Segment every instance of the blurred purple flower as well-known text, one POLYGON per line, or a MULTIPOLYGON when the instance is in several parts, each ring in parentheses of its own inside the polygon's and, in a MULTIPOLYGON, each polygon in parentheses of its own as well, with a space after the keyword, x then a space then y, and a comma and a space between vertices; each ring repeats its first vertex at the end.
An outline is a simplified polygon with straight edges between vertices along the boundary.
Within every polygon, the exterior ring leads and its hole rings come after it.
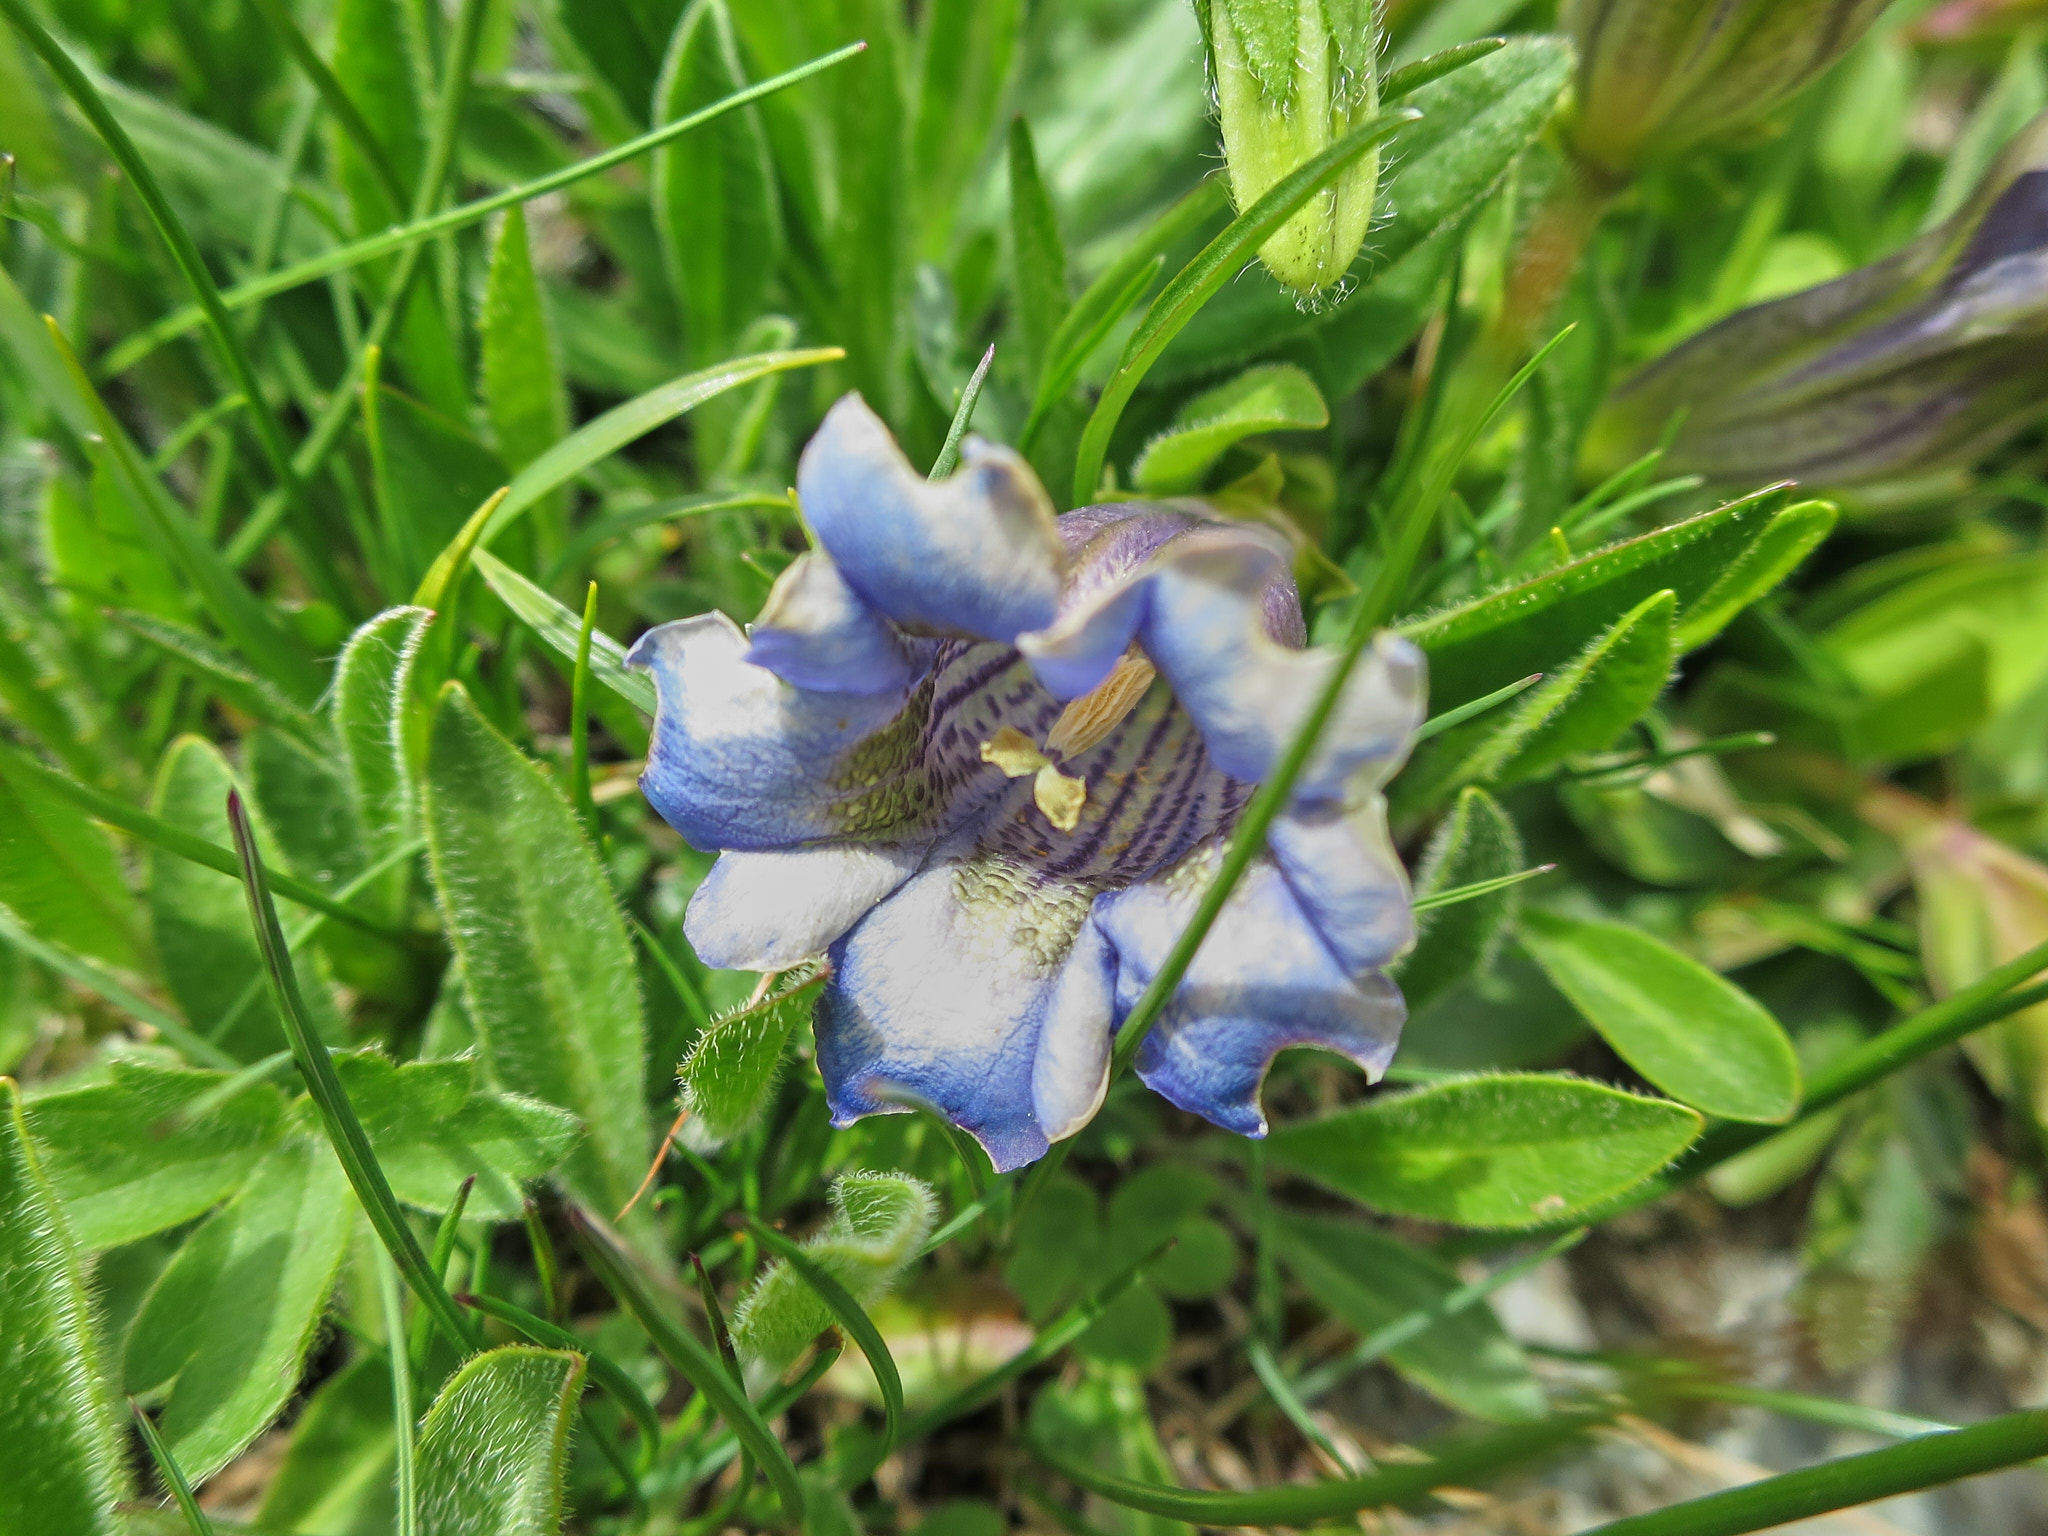
POLYGON ((1901 478, 1966 465, 2042 416, 2048 396, 2048 113, 2019 133, 1959 213, 1890 257, 1815 288, 1741 311, 1675 349, 1619 390, 1596 425, 1590 451, 1596 466, 1624 464, 1656 442, 1675 416, 1684 420, 1663 467, 1736 484, 1791 478, 1826 485, 1901 478))
MULTIPOLYGON (((1303 720, 1335 657, 1308 649, 1286 543, 1258 526, 1208 521, 1186 507, 1126 502, 1058 516, 1025 463, 1010 451, 969 438, 958 474, 928 485, 857 396, 836 405, 801 459, 798 489, 817 546, 784 572, 750 632, 713 613, 650 630, 628 659, 654 673, 660 702, 643 790, 690 843, 723 855, 690 904, 685 931, 707 965, 769 972, 826 953, 833 968, 816 1017, 818 1056, 836 1125, 924 1100, 979 1139, 999 1170, 1026 1164, 1089 1121, 1105 1093, 1113 1034, 1161 965, 1218 866, 1228 832, 1303 720)), ((1408 881, 1387 836, 1380 788, 1404 760, 1423 709, 1423 658, 1405 640, 1382 635, 1360 664, 1293 797, 1136 1059, 1140 1078, 1175 1104, 1248 1136, 1264 1134, 1259 1085, 1281 1048, 1312 1044, 1347 1056, 1376 1078, 1392 1057, 1405 1009, 1383 967, 1412 941, 1408 881)))

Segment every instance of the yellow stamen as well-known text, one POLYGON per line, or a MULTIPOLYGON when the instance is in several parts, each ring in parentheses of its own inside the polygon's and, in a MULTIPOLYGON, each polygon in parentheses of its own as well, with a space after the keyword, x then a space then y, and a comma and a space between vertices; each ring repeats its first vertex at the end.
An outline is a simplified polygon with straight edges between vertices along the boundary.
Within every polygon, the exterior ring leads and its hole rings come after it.
POLYGON ((991 740, 981 744, 980 756, 1011 778, 1033 776, 1033 800, 1039 810, 1058 830, 1071 831, 1077 826, 1088 795, 1084 780, 1064 775, 1027 736, 1013 726, 1003 726, 991 740))
POLYGON ((1046 742, 1046 749, 1070 759, 1103 741, 1139 703, 1156 677, 1156 669, 1148 659, 1134 650, 1121 657, 1107 677, 1091 691, 1070 702, 1054 724, 1046 742))
POLYGON ((1035 804, 1053 826, 1062 831, 1071 832, 1077 827, 1087 798, 1087 786, 1082 779, 1066 776, 1049 763, 1037 771, 1033 786, 1035 804))

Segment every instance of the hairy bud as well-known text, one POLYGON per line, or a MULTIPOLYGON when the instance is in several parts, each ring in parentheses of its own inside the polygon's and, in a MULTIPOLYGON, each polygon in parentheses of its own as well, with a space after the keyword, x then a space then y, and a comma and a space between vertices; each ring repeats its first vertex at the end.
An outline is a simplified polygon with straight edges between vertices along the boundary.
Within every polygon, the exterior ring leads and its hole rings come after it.
MULTIPOLYGON (((1283 177, 1372 117, 1376 109, 1374 0, 1195 0, 1204 22, 1233 196, 1240 210, 1247 208, 1283 177)), ((1310 295, 1342 278, 1359 251, 1370 225, 1380 164, 1378 149, 1366 152, 1337 182, 1318 193, 1261 247, 1260 256, 1273 275, 1301 294, 1310 295)))
POLYGON ((1580 64, 1573 146, 1583 160, 1622 176, 1646 162, 1740 132, 1774 111, 1857 43, 1890 0, 1566 0, 1564 20, 1579 46, 1580 64))

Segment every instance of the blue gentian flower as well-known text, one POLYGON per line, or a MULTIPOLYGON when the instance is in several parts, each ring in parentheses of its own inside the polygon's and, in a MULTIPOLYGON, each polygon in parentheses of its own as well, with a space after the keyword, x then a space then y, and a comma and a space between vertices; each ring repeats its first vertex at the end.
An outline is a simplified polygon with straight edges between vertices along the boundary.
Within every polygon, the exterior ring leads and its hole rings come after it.
MULTIPOLYGON (((707 965, 770 972, 825 954, 832 969, 816 1014, 817 1057, 837 1126, 922 1100, 975 1136, 1003 1171, 1030 1162, 1089 1121, 1104 1097, 1114 1032, 1156 973, 1215 872, 1232 826, 1303 720, 1335 657, 1307 649, 1287 543, 1260 526, 1205 520, 1198 505, 1130 503, 1082 508, 1060 518, 1022 458, 970 437, 955 476, 928 484, 857 395, 837 403, 801 458, 798 491, 816 546, 786 569, 750 631, 713 612, 649 630, 627 660, 653 672, 660 703, 643 791, 689 843, 723 854, 689 905, 685 933, 707 965)), ((1362 660, 1294 795, 1136 1059, 1140 1078, 1173 1103, 1247 1136, 1264 1134, 1260 1082, 1283 1047, 1318 1045, 1381 1075, 1405 1018, 1401 994, 1382 970, 1413 938, 1408 882, 1388 838, 1380 789, 1405 757, 1423 709, 1424 663, 1407 641, 1382 635, 1362 660)))

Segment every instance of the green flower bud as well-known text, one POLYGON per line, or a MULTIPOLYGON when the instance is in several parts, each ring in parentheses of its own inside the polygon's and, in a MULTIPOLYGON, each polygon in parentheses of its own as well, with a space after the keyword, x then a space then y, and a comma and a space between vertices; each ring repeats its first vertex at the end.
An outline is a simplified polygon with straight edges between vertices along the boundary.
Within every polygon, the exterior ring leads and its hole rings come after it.
POLYGON ((1580 62, 1573 146, 1582 158, 1614 175, 1749 127, 1779 107, 1856 43, 1890 0, 1566 0, 1563 20, 1577 40, 1580 62))
MULTIPOLYGON (((1374 0, 1195 0, 1204 24, 1233 196, 1239 209, 1247 208, 1285 176, 1376 113, 1374 0)), ((1364 154, 1338 181, 1318 193, 1261 247, 1260 257, 1273 275, 1302 295, 1311 295, 1342 278, 1363 244, 1371 222, 1380 161, 1377 148, 1364 154)))
POLYGON ((1716 482, 1751 484, 1783 478, 1832 485, 1908 479, 1967 465, 2042 415, 2048 385, 2048 113, 2017 134, 1963 209, 1901 250, 1827 284, 1740 311, 1682 345, 1623 385, 1597 419, 1587 448, 1591 468, 1625 463, 1655 444, 1675 417, 1683 422, 1663 466, 1672 473, 1702 473, 1716 482))

